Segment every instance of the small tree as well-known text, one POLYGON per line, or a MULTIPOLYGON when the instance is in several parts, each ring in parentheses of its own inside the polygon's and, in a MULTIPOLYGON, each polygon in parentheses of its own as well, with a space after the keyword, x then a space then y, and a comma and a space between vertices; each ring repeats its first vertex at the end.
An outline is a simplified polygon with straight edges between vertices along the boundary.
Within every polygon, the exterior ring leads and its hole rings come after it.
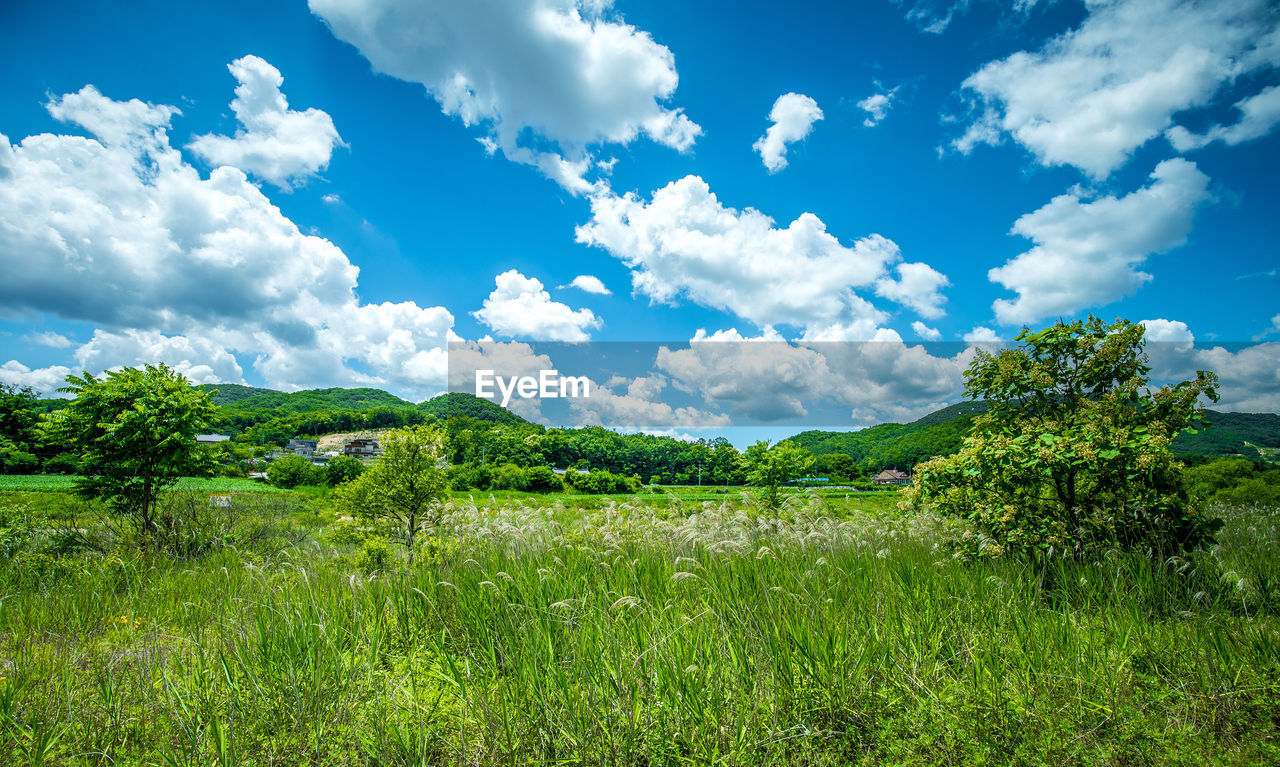
POLYGON ((748 448, 744 456, 746 464, 748 482, 752 485, 762 488, 762 499, 768 508, 776 510, 779 506, 779 488, 790 480, 803 476, 813 464, 814 458, 810 452, 788 441, 781 442, 771 447, 767 441, 759 441, 748 448))
POLYGON ((326 477, 325 470, 312 464, 307 458, 297 455, 287 455, 272 461, 268 466, 266 472, 267 481, 274 486, 290 489, 303 485, 318 485, 324 482, 326 477))
POLYGON ((48 416, 45 427, 51 439, 79 450, 84 476, 77 481, 77 491, 82 497, 103 500, 116 512, 132 519, 144 536, 154 532, 157 500, 182 477, 203 472, 208 459, 195 443, 196 434, 207 428, 216 411, 209 393, 192 388, 184 376, 163 365, 109 372, 100 380, 87 372, 80 376, 67 376, 67 386, 58 390, 77 395, 67 407, 48 416))
POLYGON ((1060 323, 1039 332, 1024 330, 1014 339, 1021 344, 993 355, 979 350, 966 373, 966 395, 990 402, 990 411, 978 417, 958 454, 932 459, 917 466, 913 484, 907 491, 908 504, 970 519, 984 537, 970 542, 983 553, 1069 552, 1078 558, 1098 548, 1144 549, 1162 553, 1209 543, 1220 522, 1204 519, 1185 492, 1181 468, 1167 446, 1180 430, 1199 422, 1201 396, 1217 401, 1215 374, 1199 371, 1195 379, 1156 390, 1149 389, 1142 325, 1120 320, 1108 326, 1092 316, 1086 321, 1060 323))
POLYGON ((336 487, 358 478, 367 469, 363 462, 352 456, 336 456, 329 460, 324 467, 325 476, 329 484, 336 487))
POLYGON ((408 427, 388 432, 381 441, 384 452, 378 463, 353 480, 341 486, 334 494, 334 499, 339 508, 360 517, 390 520, 400 528, 409 553, 409 562, 413 562, 415 541, 418 533, 438 523, 440 508, 448 496, 448 480, 445 459, 445 433, 438 427, 433 425, 408 427))

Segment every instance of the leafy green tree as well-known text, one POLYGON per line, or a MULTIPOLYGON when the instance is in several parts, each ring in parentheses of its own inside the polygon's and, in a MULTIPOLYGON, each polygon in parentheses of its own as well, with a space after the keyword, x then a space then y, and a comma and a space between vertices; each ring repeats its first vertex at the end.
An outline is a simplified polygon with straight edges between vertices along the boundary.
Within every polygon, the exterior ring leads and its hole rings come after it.
POLYGON ((33 446, 36 436, 38 414, 35 408, 37 397, 32 388, 0 384, 0 474, 27 473, 35 470, 38 465, 33 446))
POLYGON ((771 447, 767 441, 758 441, 747 449, 745 456, 748 483, 762 489, 762 499, 768 508, 776 510, 779 506, 779 488, 788 481, 805 475, 813 464, 814 458, 808 451, 788 441, 783 441, 771 447))
POLYGON ((274 460, 269 464, 266 471, 267 481, 271 484, 281 488, 290 489, 303 485, 319 485, 325 481, 325 471, 319 467, 314 465, 306 457, 295 455, 288 455, 274 460))
POLYGON ((356 479, 366 470, 365 464, 357 458, 352 456, 337 456, 330 459, 324 467, 324 471, 327 482, 334 487, 341 485, 356 479))
POLYGON ((979 350, 966 373, 966 394, 990 402, 990 411, 975 418, 973 431, 956 454, 917 465, 913 484, 907 491, 909 504, 971 519, 982 536, 970 541, 975 554, 1046 552, 1069 553, 1078 558, 1105 547, 1166 553, 1210 542, 1220 522, 1205 519, 1185 491, 1180 465, 1168 448, 1176 433, 1200 421, 1200 397, 1216 400, 1216 375, 1200 370, 1194 379, 1155 390, 1150 389, 1142 326, 1121 319, 1109 325, 1092 316, 1086 321, 1059 323, 1037 333, 1025 328, 1015 339, 1020 344, 993 355, 979 350))
POLYGON ((204 473, 208 456, 196 446, 195 435, 207 428, 216 411, 209 394, 191 387, 184 376, 162 364, 109 372, 101 379, 88 373, 67 377, 68 386, 59 389, 77 396, 65 409, 48 414, 46 428, 51 440, 74 447, 81 453, 81 469, 85 475, 77 481, 77 492, 84 498, 104 500, 115 512, 132 519, 144 536, 156 530, 156 505, 162 494, 184 476, 204 473))
POLYGON ((562 492, 564 488, 563 481, 555 473, 552 468, 545 466, 535 466, 529 468, 526 473, 528 484, 527 489, 532 492, 545 493, 562 492))
POLYGON ((440 511, 448 495, 448 474, 445 459, 445 432, 436 425, 427 425, 402 428, 386 433, 381 440, 384 451, 379 461, 356 479, 340 487, 334 494, 336 505, 354 515, 367 518, 389 520, 399 527, 412 565, 416 536, 438 522, 440 511))

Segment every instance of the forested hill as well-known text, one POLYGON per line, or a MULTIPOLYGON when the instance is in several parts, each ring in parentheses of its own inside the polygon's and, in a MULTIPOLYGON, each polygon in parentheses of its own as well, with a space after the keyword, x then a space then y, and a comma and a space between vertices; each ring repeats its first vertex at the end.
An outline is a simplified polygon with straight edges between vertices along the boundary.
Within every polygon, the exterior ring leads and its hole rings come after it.
MULTIPOLYGON (((789 440, 819 455, 841 453, 849 456, 865 471, 878 471, 885 468, 905 469, 931 457, 955 452, 970 428, 974 417, 988 409, 986 402, 964 402, 939 410, 909 424, 885 424, 854 432, 808 431, 796 435, 789 440)), ((1280 448, 1280 415, 1268 413, 1230 413, 1206 410, 1207 427, 1194 434, 1180 434, 1171 446, 1175 453, 1187 456, 1242 456, 1256 460, 1264 457, 1274 461, 1280 448)))
POLYGON ((526 424, 527 420, 491 401, 465 392, 453 392, 436 396, 430 400, 419 404, 417 408, 423 412, 444 420, 454 416, 458 416, 496 423, 509 424, 526 424))
POLYGON ((807 449, 816 455, 843 454, 850 456, 862 471, 873 473, 885 469, 906 470, 931 457, 953 453, 959 449, 964 436, 968 433, 975 415, 986 410, 986 403, 965 402, 937 411, 909 424, 890 423, 852 432, 806 431, 789 438, 791 442, 807 449))
POLYGON ((382 390, 370 388, 335 388, 304 390, 287 393, 269 389, 233 384, 202 384, 194 388, 213 392, 213 402, 218 405, 242 409, 253 408, 267 408, 290 413, 303 413, 326 409, 335 410, 361 410, 379 407, 414 407, 414 404, 382 390))
POLYGON ((1206 411, 1207 427, 1194 434, 1180 434, 1170 446, 1176 453, 1213 456, 1241 455, 1253 459, 1265 457, 1275 460, 1275 450, 1280 449, 1280 415, 1269 413, 1234 413, 1206 411))

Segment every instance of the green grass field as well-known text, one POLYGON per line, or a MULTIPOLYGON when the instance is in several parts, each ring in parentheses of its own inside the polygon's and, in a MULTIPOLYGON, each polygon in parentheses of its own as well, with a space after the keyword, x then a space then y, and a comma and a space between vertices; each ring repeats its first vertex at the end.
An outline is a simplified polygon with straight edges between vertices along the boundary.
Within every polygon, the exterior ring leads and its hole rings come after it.
MULTIPOLYGON (((180 479, 176 489, 196 492, 227 493, 245 492, 262 493, 278 492, 277 488, 255 480, 232 478, 188 478, 180 479)), ((67 475, 0 475, 0 492, 9 491, 67 491, 74 489, 76 477, 67 475)))
MULTIPOLYGON (((1280 758, 1280 517, 1275 510, 1223 509, 1227 524, 1216 550, 1160 563, 1130 556, 1036 568, 1010 560, 966 565, 949 556, 945 543, 962 523, 896 513, 893 494, 792 493, 780 515, 761 513, 749 496, 693 489, 630 498, 459 494, 410 570, 400 551, 326 510, 324 498, 296 494, 239 495, 223 526, 209 526, 222 543, 197 557, 141 556, 123 548, 56 555, 31 542, 0 566, 0 755, 4 764, 111 765, 264 765, 585 764, 602 765, 1275 764, 1280 758)), ((0 493, 7 520, 70 504, 64 493, 0 493)))

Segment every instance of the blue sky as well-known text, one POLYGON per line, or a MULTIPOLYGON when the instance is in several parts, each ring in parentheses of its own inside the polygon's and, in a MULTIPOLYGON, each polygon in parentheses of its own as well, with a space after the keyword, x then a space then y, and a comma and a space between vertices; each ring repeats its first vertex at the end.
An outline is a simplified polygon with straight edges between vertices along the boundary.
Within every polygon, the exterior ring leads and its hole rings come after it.
MULTIPOLYGON (((1280 398, 1274 363, 1280 332, 1280 130, 1280 14, 1267 0, 1066 2, 646 3, 607 0, 445 3, 398 0, 316 0, 262 3, 6 3, 0 13, 0 289, 0 379, 49 391, 68 373, 164 360, 196 379, 292 388, 375 385, 417 401, 443 387, 446 341, 686 341, 700 332, 713 338, 914 344, 1009 339, 1018 329, 1091 313, 1147 321, 1153 339, 1199 343, 1178 364, 1216 364, 1238 409, 1277 410, 1280 398), (1229 340, 1251 345, 1214 355, 1213 344, 1229 340)), ((855 424, 913 413, 954 399, 954 386, 922 385, 878 390, 879 405, 843 399, 855 424)), ((949 355, 949 374, 928 357, 893 380, 957 379, 961 356, 949 355)), ((696 370, 666 370, 661 381, 696 390, 696 370)), ((770 397, 790 384, 779 378, 757 394, 770 397)))

